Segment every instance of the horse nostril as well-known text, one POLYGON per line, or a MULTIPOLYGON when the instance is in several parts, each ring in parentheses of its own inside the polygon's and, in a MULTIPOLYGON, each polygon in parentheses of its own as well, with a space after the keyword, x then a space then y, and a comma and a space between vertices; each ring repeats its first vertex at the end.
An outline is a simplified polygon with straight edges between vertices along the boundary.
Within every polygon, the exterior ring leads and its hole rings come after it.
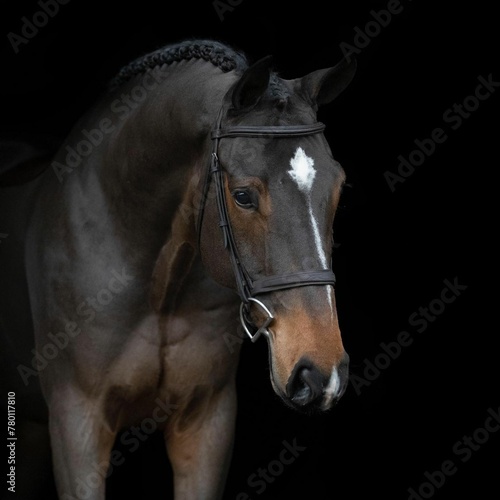
POLYGON ((323 378, 318 369, 314 367, 311 363, 299 361, 295 367, 291 375, 286 389, 288 397, 296 404, 301 406, 305 406, 318 399, 322 396, 323 386, 323 378))
POLYGON ((309 397, 309 400, 312 401, 321 396, 322 389, 321 380, 319 380, 319 385, 316 375, 313 370, 307 368, 303 368, 300 372, 298 376, 305 390, 309 397))

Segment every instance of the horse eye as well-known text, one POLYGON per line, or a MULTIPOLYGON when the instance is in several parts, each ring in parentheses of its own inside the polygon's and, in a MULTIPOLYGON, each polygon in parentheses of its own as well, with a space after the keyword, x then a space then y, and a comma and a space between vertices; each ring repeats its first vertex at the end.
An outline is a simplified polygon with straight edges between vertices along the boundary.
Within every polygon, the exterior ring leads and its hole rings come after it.
POLYGON ((238 190, 233 193, 233 196, 237 204, 243 208, 251 208, 253 205, 252 200, 250 194, 246 191, 238 190))

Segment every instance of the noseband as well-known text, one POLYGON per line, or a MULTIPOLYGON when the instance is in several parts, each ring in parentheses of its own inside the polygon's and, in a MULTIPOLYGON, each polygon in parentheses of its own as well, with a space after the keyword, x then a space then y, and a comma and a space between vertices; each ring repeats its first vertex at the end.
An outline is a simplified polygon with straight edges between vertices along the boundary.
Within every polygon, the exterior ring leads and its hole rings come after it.
POLYGON ((331 269, 325 269, 313 271, 305 271, 274 276, 268 276, 254 281, 248 273, 240 257, 234 237, 228 212, 224 186, 224 173, 221 167, 218 156, 219 141, 223 138, 247 137, 256 138, 268 137, 279 138, 287 138, 305 136, 321 133, 326 126, 319 122, 308 125, 268 126, 236 126, 221 128, 222 114, 222 108, 218 116, 215 128, 212 132, 211 137, 213 146, 210 166, 206 173, 203 192, 202 203, 198 216, 198 244, 200 249, 202 223, 204 210, 212 177, 214 182, 219 218, 219 225, 223 231, 224 245, 228 250, 236 282, 237 291, 241 299, 240 312, 240 318, 243 329, 254 343, 262 334, 269 336, 268 327, 274 318, 268 308, 254 296, 275 291, 305 286, 320 285, 329 285, 334 286, 336 281, 334 273, 331 269), (257 305, 268 316, 260 327, 255 326, 250 318, 250 307, 252 303, 257 305))

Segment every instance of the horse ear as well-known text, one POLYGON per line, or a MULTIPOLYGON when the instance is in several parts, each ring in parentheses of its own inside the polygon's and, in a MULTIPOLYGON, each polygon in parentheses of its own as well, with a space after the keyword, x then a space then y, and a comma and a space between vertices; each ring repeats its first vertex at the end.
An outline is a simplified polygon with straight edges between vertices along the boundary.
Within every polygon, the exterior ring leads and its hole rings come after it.
POLYGON ((357 64, 353 56, 348 59, 344 58, 338 64, 331 68, 321 69, 313 72, 300 79, 300 89, 303 94, 314 103, 319 106, 333 101, 349 84, 353 78, 356 71, 357 64))
POLYGON ((237 110, 253 107, 258 101, 267 88, 269 83, 270 73, 270 68, 272 61, 272 56, 266 56, 247 68, 241 77, 236 83, 231 92, 231 99, 233 107, 237 110))

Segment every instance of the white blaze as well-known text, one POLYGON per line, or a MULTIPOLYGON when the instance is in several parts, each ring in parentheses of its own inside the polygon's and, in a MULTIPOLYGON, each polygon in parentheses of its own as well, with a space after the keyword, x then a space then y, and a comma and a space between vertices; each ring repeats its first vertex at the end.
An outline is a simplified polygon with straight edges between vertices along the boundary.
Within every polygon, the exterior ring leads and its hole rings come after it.
MULTIPOLYGON (((313 214, 312 209, 310 195, 316 174, 316 170, 314 167, 314 161, 311 157, 307 156, 304 150, 299 146, 290 161, 291 169, 287 172, 296 183, 298 187, 306 196, 308 211, 312 227, 315 244, 320 261, 324 269, 328 269, 327 261, 320 236, 317 221, 313 214)), ((327 286, 328 301, 332 312, 332 321, 333 319, 333 311, 332 304, 331 287, 327 286)))
POLYGON ((298 147, 293 158, 290 161, 291 170, 287 172, 297 184, 300 190, 308 194, 311 190, 315 178, 316 172, 314 168, 314 160, 306 155, 304 150, 300 147, 298 147))
POLYGON ((319 257, 322 265, 324 269, 328 269, 326 257, 322 246, 318 228, 317 222, 312 212, 312 208, 309 202, 309 214, 313 229, 314 236, 315 242, 318 252, 319 257))

